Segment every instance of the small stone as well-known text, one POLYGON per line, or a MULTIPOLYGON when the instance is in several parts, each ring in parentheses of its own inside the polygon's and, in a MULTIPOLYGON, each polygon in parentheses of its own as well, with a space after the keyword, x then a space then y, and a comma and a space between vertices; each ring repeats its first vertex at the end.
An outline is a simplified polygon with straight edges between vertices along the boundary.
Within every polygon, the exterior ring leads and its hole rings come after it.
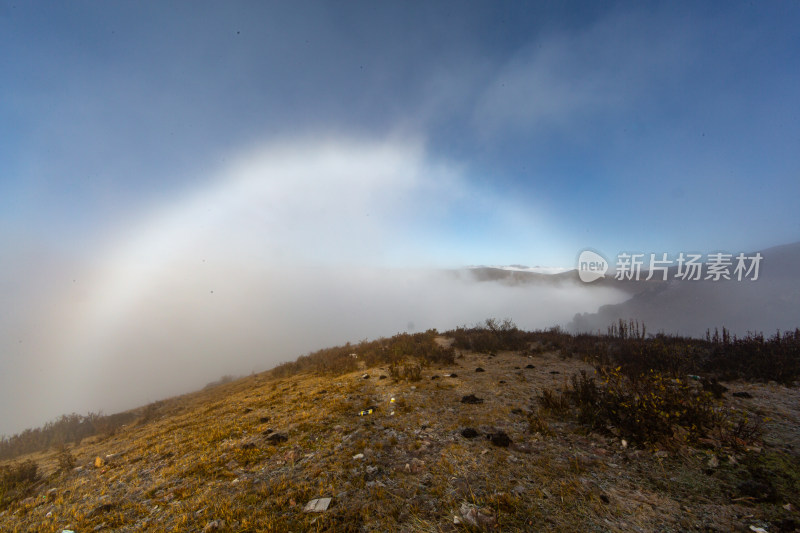
POLYGON ((370 375, 368 374, 363 374, 361 378, 364 379, 369 379, 370 377, 370 375))
POLYGON ((358 453, 352 457, 354 461, 355 460, 360 460, 364 458, 364 454, 362 453, 358 453))
POLYGON ((628 447, 628 441, 624 439, 622 439, 621 442, 621 446, 624 450, 625 449, 628 447))
POLYGON ((494 526, 496 520, 489 513, 479 509, 473 505, 466 503, 462 503, 460 509, 461 518, 464 522, 473 526, 490 528, 494 526))
POLYGON ((101 468, 103 467, 105 463, 104 459, 99 456, 98 456, 95 458, 94 465, 96 468, 101 468))
POLYGON ((475 396, 474 394, 464 396, 461 400, 461 403, 470 404, 481 404, 485 401, 484 400, 475 396))
POLYGON ((465 438, 470 439, 479 436, 479 432, 473 428, 469 427, 466 428, 465 428, 461 431, 461 435, 465 438))
POLYGON ((493 445, 500 447, 508 447, 512 442, 510 438, 506 433, 502 431, 498 431, 498 432, 487 435, 487 437, 493 445))
POLYGON ((709 459, 707 465, 711 468, 717 468, 719 465, 719 461, 716 455, 712 455, 709 459))
POLYGON ((274 445, 288 441, 288 436, 284 434, 280 433, 273 433, 266 438, 267 442, 274 445))
POLYGON ((332 498, 328 497, 324 498, 313 499, 308 502, 304 508, 304 512, 310 513, 313 512, 325 512, 328 508, 331 502, 332 498))

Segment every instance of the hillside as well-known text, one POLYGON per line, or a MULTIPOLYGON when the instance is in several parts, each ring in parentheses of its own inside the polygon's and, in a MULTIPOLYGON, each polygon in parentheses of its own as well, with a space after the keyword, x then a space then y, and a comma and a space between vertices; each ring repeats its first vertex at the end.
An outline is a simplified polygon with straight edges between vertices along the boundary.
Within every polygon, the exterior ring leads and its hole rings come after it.
MULTIPOLYGON (((454 362, 437 364, 406 357, 389 364, 370 364, 353 347, 355 369, 337 375, 315 371, 313 356, 292 366, 244 378, 157 403, 138 411, 139 419, 109 435, 94 436, 61 451, 51 450, 3 463, 7 505, 0 509, 0 530, 5 531, 451 531, 747 531, 759 526, 768 531, 794 531, 800 529, 800 466, 800 390, 770 382, 726 381, 724 393, 712 379, 715 401, 694 382, 674 388, 720 413, 748 415, 744 425, 681 435, 679 422, 672 437, 628 437, 621 428, 589 426, 569 403, 573 375, 583 370, 589 375, 608 367, 567 355, 573 352, 556 330, 515 350, 474 350, 456 348, 454 362), (38 464, 38 475, 12 486, 10 472, 20 471, 27 459, 38 464), (327 510, 308 513, 306 504, 318 498, 331 498, 327 510)), ((483 338, 460 331, 431 339, 444 350, 483 338)))

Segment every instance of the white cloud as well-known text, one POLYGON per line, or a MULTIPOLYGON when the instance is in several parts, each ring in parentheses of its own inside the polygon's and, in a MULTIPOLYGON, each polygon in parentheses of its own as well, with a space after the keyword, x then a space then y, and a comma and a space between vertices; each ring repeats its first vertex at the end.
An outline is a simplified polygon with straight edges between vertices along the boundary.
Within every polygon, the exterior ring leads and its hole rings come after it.
POLYGON ((689 41, 691 36, 686 27, 667 18, 645 17, 632 13, 617 12, 606 16, 584 31, 552 32, 524 46, 499 69, 478 102, 473 116, 474 124, 491 134, 510 128, 531 131, 550 131, 554 129, 570 129, 576 121, 588 122, 599 114, 612 114, 641 106, 650 93, 690 64, 689 41))

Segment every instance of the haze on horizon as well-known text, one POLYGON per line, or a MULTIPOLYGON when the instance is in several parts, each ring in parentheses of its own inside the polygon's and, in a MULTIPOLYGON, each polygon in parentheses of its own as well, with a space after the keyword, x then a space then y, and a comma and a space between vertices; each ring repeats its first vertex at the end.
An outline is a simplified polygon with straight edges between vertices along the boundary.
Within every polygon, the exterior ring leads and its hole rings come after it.
POLYGON ((524 328, 549 327, 623 298, 617 290, 506 286, 447 277, 441 270, 479 264, 573 268, 579 250, 663 252, 749 252, 800 240, 796 201, 800 194, 800 47, 796 38, 800 9, 796 2, 730 3, 659 2, 559 3, 440 2, 435 4, 302 2, 284 3, 214 2, 14 3, 0 0, 0 434, 10 434, 69 412, 116 411, 200 387, 224 374, 245 374, 332 344, 508 317, 524 328))

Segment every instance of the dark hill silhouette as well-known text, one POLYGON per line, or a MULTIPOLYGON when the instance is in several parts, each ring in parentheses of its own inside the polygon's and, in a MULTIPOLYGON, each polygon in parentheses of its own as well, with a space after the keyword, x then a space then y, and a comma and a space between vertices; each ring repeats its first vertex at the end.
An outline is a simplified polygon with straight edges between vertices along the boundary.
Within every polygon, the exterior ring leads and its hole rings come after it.
POLYGON ((663 332, 692 336, 703 336, 708 328, 724 327, 740 337, 750 331, 792 330, 800 316, 800 284, 795 272, 800 262, 800 242, 766 249, 761 252, 762 258, 758 280, 683 281, 674 279, 677 268, 670 269, 668 282, 628 282, 628 284, 640 284, 641 290, 635 290, 632 298, 620 304, 603 306, 597 313, 577 315, 569 327, 575 331, 605 331, 610 324, 633 318, 645 323, 650 332, 663 332))

